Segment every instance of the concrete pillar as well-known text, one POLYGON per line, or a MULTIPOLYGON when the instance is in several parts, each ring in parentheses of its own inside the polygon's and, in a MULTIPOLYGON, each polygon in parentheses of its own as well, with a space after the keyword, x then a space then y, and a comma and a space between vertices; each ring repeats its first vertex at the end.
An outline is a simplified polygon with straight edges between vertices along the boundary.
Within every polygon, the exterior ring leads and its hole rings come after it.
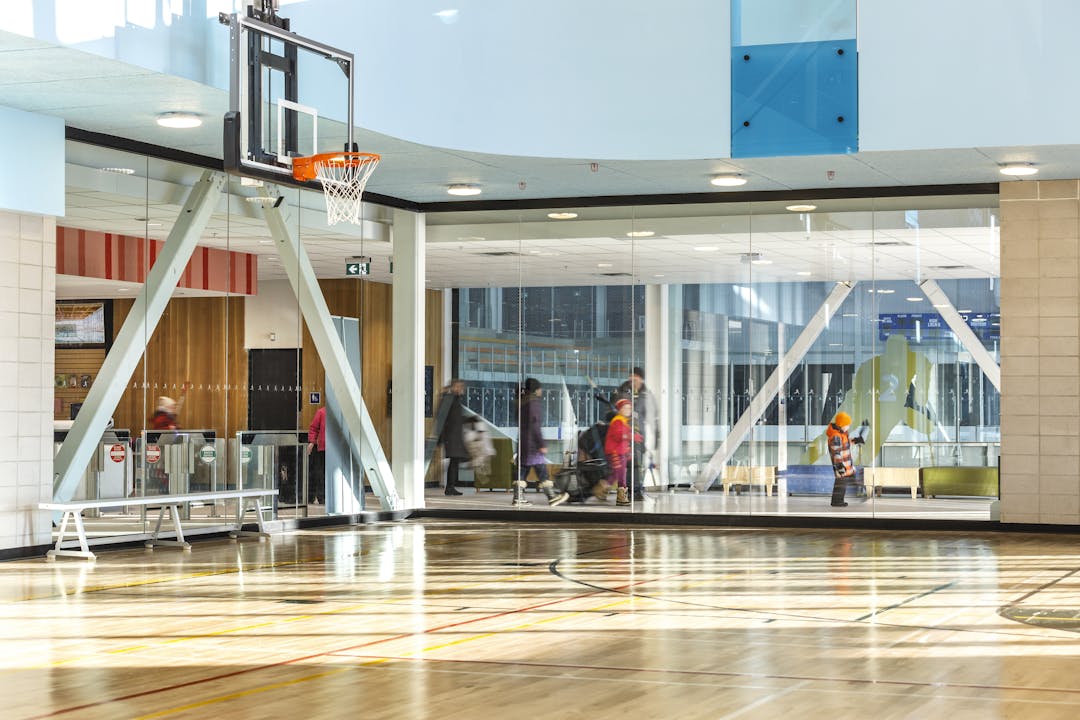
POLYGON ((424 507, 424 440, 423 389, 425 322, 425 251, 426 235, 425 214, 401 210, 393 210, 393 257, 394 267, 392 297, 392 468, 398 491, 406 508, 424 507))
POLYGON ((1000 192, 1001 224, 1000 240, 1001 294, 1001 493, 1000 516, 1003 522, 1066 524, 1080 524, 1080 369, 1080 209, 1080 180, 1004 182, 1000 192))

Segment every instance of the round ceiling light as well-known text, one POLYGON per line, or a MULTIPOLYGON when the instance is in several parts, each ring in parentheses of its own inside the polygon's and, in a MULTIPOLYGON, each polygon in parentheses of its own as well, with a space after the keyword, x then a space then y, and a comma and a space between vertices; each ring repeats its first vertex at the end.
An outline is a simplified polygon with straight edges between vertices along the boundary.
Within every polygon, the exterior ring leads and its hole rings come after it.
POLYGON ((795 204, 793 205, 786 206, 786 210, 793 212, 809 212, 813 211, 817 209, 817 205, 807 204, 795 204))
POLYGON ((177 129, 186 129, 198 127, 202 125, 202 119, 197 114, 186 112, 166 112, 158 115, 156 121, 159 126, 177 129))
POLYGON ((722 174, 714 176, 709 180, 711 184, 718 187, 735 187, 744 185, 748 182, 746 178, 737 174, 722 174))
POLYGON ((1029 163, 1011 163, 1000 166, 999 171, 1002 175, 1012 176, 1030 176, 1038 173, 1038 168, 1029 163))
POLYGON ((655 235, 655 231, 644 230, 639 231, 632 231, 627 233, 627 237, 636 238, 647 237, 651 237, 655 235))
POLYGON ((547 217, 558 220, 567 220, 577 218, 579 214, 572 212, 552 212, 547 214, 547 217))
POLYGON ((451 195, 460 196, 473 196, 481 194, 482 190, 478 185, 472 184, 454 184, 447 187, 447 193, 451 195))

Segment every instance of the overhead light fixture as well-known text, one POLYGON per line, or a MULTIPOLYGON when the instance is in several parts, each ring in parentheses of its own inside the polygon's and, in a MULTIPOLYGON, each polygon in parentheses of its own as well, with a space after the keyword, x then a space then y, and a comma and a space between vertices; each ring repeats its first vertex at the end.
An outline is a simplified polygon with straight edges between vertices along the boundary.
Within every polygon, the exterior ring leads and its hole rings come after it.
POLYGON ((643 230, 638 231, 632 231, 627 233, 627 237, 635 238, 644 237, 651 237, 655 235, 655 231, 643 230))
POLYGON ((950 306, 947 304, 934 304, 933 307, 936 308, 946 308, 950 306))
POLYGON ((906 297, 907 301, 914 302, 919 302, 923 300, 923 298, 919 297, 906 297))
POLYGON ((567 220, 577 218, 579 214, 572 212, 553 212, 547 214, 547 217, 558 220, 567 220))
POLYGON ((813 211, 817 209, 817 205, 807 204, 795 204, 793 205, 786 206, 786 210, 793 212, 809 212, 813 211))
POLYGON ((119 167, 102 167, 99 171, 110 173, 122 175, 131 175, 135 173, 135 170, 131 168, 119 167))
POLYGON ((773 264, 774 261, 762 258, 752 259, 751 264, 756 265, 766 265, 773 264))
POLYGON ((973 313, 973 310, 969 309, 965 310, 958 310, 957 312, 961 314, 969 314, 973 313))
POLYGON ((720 248, 717 246, 696 246, 692 248, 694 251, 703 252, 711 252, 716 251, 720 248))
POLYGON ((250 196, 244 198, 246 202, 256 205, 265 206, 273 205, 277 201, 277 197, 268 196, 262 195, 264 196, 250 196))
POLYGON ((880 294, 891 294, 895 293, 895 289, 882 288, 884 289, 877 289, 876 292, 880 294))
POLYGON ((198 127, 202 125, 202 119, 197 114, 186 112, 166 112, 158 115, 156 121, 159 126, 176 129, 188 129, 198 127))
POLYGON ((471 184, 452 184, 447 187, 447 193, 456 196, 473 196, 481 194, 482 190, 479 185, 471 184))
POLYGON ((807 271, 799 271, 795 273, 798 276, 811 276, 813 272, 807 271))
POLYGON ((602 263, 597 263, 597 267, 600 268, 609 268, 613 267, 613 263, 600 262, 602 263))
POLYGON ((654 274, 653 277, 658 278, 662 278, 666 276, 663 274, 654 274))
POLYGON ((258 243, 261 244, 268 245, 273 243, 273 240, 264 239, 263 240, 259 240, 258 243))
POLYGON ((842 317, 849 318, 856 318, 860 316, 856 313, 844 313, 843 312, 842 317))
POLYGON ((711 177, 710 183, 718 187, 735 187, 745 185, 748 181, 746 178, 738 174, 722 174, 711 177))
POLYGON ((1038 173, 1038 168, 1030 163, 1009 163, 999 167, 999 172, 1004 175, 1011 176, 1030 176, 1038 173))

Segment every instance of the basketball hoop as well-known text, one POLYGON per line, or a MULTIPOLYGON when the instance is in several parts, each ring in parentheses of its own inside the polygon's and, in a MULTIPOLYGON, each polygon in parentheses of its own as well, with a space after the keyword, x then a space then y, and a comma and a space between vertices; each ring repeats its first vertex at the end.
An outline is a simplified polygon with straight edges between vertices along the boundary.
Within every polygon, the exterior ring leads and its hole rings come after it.
POLYGON ((327 221, 329 225, 347 222, 359 225, 361 221, 361 199, 365 187, 381 158, 379 154, 356 152, 333 152, 304 157, 292 158, 292 168, 294 179, 301 181, 319 180, 323 188, 327 207, 327 221))

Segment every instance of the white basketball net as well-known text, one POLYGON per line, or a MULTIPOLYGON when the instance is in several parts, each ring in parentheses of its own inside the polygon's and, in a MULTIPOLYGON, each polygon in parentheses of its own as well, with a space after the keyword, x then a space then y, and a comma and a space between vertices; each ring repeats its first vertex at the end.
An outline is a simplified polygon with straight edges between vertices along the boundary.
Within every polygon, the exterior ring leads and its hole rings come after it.
POLYGON ((327 221, 330 226, 343 222, 361 225, 361 198, 367 182, 378 165, 379 159, 374 157, 368 157, 358 161, 333 158, 315 163, 316 176, 323 188, 327 207, 327 221))

